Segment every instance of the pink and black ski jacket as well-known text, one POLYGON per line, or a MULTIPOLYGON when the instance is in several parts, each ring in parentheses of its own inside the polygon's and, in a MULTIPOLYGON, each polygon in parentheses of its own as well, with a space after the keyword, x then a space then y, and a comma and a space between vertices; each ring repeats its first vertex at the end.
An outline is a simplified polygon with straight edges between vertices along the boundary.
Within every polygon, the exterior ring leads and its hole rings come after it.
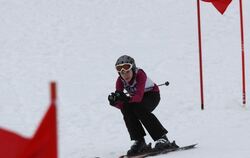
MULTIPOLYGON (((138 68, 137 68, 133 74, 133 77, 129 83, 123 80, 121 76, 118 77, 116 83, 116 91, 122 91, 126 90, 129 94, 131 97, 129 101, 129 103, 136 103, 141 102, 145 92, 158 92, 159 94, 159 88, 146 74, 142 69, 138 68)), ((117 103, 115 106, 120 109, 123 107, 123 103, 121 102, 117 102, 117 103)))

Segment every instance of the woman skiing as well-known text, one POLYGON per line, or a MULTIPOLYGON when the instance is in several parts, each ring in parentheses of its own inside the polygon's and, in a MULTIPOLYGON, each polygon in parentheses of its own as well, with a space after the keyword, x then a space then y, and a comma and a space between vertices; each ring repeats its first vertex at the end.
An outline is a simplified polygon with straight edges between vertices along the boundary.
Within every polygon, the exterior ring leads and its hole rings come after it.
POLYGON ((141 68, 136 67, 135 60, 131 57, 127 55, 122 55, 124 56, 119 57, 115 65, 117 71, 119 75, 116 82, 116 90, 108 96, 109 104, 120 109, 124 119, 127 128, 131 139, 135 141, 131 147, 127 152, 128 156, 134 155, 145 152, 149 148, 145 141, 144 137, 146 134, 142 126, 144 126, 152 138, 155 142, 155 149, 159 150, 167 148, 179 148, 174 142, 171 144, 166 135, 168 132, 152 112, 156 108, 160 101, 160 92, 158 87, 146 74, 141 68), (127 90, 128 96, 122 91, 127 90))

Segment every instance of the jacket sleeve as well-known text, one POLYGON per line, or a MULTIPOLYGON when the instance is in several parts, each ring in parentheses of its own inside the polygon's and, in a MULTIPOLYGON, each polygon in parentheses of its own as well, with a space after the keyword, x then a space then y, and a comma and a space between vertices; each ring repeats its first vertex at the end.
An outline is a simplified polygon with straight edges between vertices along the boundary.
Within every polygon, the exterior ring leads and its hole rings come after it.
MULTIPOLYGON (((121 77, 118 77, 116 83, 116 91, 123 91, 124 89, 123 83, 122 82, 120 78, 121 77)), ((122 109, 124 105, 124 103, 120 101, 117 101, 114 106, 119 109, 122 109)))
POLYGON ((122 109, 124 107, 124 103, 120 101, 117 101, 114 106, 119 109, 122 109))
POLYGON ((116 91, 123 91, 124 89, 123 83, 122 82, 120 78, 121 77, 118 77, 116 83, 116 91))
POLYGON ((147 77, 144 71, 143 70, 139 70, 136 76, 136 91, 134 95, 132 96, 129 102, 131 103, 135 102, 139 103, 137 102, 141 102, 144 94, 144 90, 147 78, 147 77))

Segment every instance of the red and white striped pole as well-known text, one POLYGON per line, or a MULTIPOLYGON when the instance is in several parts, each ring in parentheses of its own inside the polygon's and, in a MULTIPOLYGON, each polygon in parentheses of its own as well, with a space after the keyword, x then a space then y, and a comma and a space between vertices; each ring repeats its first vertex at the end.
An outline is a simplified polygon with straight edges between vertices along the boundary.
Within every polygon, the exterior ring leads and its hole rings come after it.
POLYGON ((202 56, 202 49, 201 34, 201 22, 200 18, 201 20, 200 15, 200 0, 197 0, 197 9, 198 25, 198 37, 199 53, 199 60, 200 76, 200 86, 201 102, 201 109, 204 110, 204 100, 203 85, 203 71, 202 56))
POLYGON ((246 90, 245 75, 245 59, 244 55, 245 57, 244 52, 244 34, 243 19, 243 15, 242 0, 239 0, 240 16, 240 20, 241 36, 241 44, 242 60, 242 89, 243 101, 243 105, 247 104, 246 103, 246 90))

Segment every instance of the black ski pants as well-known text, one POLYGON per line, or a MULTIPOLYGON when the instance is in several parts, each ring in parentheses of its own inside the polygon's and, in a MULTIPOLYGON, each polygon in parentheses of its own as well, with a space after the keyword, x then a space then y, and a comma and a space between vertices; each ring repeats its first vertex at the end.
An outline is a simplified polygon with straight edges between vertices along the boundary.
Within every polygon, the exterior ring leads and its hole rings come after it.
POLYGON ((143 126, 144 126, 154 141, 155 141, 160 138, 165 134, 167 134, 168 131, 164 128, 160 122, 152 112, 157 106, 159 104, 160 100, 160 93, 158 92, 145 92, 142 101, 138 103, 129 103, 125 104, 121 111, 123 115, 124 120, 130 136, 131 140, 141 140, 146 134, 143 128, 143 126))

